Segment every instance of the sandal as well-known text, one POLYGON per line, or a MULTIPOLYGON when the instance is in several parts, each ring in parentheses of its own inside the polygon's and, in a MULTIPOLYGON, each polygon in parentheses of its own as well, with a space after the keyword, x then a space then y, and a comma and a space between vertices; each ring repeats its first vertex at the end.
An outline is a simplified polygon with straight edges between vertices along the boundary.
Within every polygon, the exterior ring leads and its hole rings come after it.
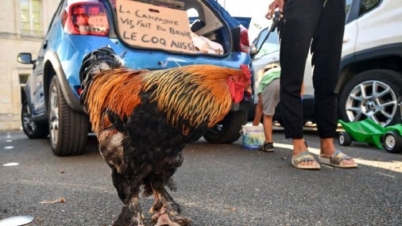
POLYGON ((294 167, 301 169, 319 169, 321 168, 319 164, 315 165, 302 165, 299 163, 313 161, 317 162, 316 161, 314 157, 310 152, 306 151, 304 152, 302 152, 297 155, 292 156, 291 162, 294 167))
POLYGON ((335 167, 344 168, 356 168, 358 167, 357 163, 351 164, 342 164, 343 160, 351 160, 352 158, 343 153, 339 150, 336 150, 331 157, 326 157, 320 156, 319 158, 319 162, 322 164, 330 165, 335 167))

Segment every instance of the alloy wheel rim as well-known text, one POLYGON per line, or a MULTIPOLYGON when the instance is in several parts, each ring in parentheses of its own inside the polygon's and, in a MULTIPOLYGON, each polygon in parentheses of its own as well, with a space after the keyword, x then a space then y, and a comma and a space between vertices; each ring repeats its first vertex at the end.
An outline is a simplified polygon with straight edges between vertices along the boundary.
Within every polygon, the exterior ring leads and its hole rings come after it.
POLYGON ((54 87, 52 87, 50 94, 50 116, 49 114, 50 120, 49 122, 50 138, 53 145, 57 144, 58 135, 59 129, 59 107, 58 98, 57 89, 54 85, 54 87))
POLYGON ((27 104, 24 108, 22 119, 23 126, 28 133, 31 134, 35 131, 36 127, 36 123, 31 120, 30 111, 30 109, 28 105, 27 104))
POLYGON ((397 96, 390 86, 383 82, 375 80, 369 80, 356 85, 350 93, 346 102, 346 106, 345 107, 347 116, 350 121, 359 121, 364 119, 369 118, 378 123, 382 125, 387 125, 391 122, 395 115, 398 107, 397 96))

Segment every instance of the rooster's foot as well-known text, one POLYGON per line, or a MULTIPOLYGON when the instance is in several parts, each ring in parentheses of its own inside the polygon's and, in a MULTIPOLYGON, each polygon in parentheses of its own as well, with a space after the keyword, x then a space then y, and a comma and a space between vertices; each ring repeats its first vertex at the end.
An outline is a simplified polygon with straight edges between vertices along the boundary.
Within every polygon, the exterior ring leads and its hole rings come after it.
POLYGON ((130 205, 124 205, 120 214, 117 219, 113 224, 113 226, 144 226, 143 219, 143 215, 142 217, 141 211, 137 205, 133 204, 128 204, 130 205))
POLYGON ((157 213, 152 216, 152 221, 157 223, 153 226, 188 226, 191 224, 191 220, 188 218, 180 216, 178 216, 178 213, 174 211, 168 211, 167 212, 166 207, 162 207, 162 209, 157 213))

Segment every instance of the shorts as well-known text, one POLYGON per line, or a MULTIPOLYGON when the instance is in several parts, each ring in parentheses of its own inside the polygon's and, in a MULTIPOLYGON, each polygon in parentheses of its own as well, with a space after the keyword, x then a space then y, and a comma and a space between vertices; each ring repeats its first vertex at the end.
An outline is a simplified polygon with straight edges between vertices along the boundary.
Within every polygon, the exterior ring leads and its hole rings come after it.
POLYGON ((275 112, 276 107, 280 100, 280 79, 274 79, 273 81, 269 83, 266 87, 264 87, 262 94, 262 102, 264 116, 265 115, 273 116, 275 112))

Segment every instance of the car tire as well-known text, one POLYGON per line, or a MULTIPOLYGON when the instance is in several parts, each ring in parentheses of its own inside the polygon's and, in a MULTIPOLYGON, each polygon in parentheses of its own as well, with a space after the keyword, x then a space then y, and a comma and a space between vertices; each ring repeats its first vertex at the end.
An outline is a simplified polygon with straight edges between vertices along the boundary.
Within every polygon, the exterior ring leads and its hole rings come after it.
POLYGON ((26 100, 22 102, 21 115, 21 123, 24 134, 25 133, 27 137, 31 139, 35 139, 46 138, 49 134, 48 125, 45 123, 39 123, 32 121, 32 117, 31 114, 30 109, 26 100))
POLYGON ((67 104, 56 76, 54 76, 51 81, 49 91, 49 98, 48 103, 49 119, 50 142, 54 154, 58 156, 69 156, 82 154, 85 150, 89 129, 89 121, 88 116, 84 113, 72 110, 67 104))
POLYGON ((341 146, 350 146, 352 142, 352 139, 349 133, 345 132, 340 132, 337 137, 338 137, 338 144, 341 146))
POLYGON ((402 138, 398 132, 396 131, 388 131, 388 132, 384 134, 382 141, 383 147, 387 152, 394 153, 398 153, 402 152, 402 138))
POLYGON ((247 111, 235 111, 229 113, 222 121, 218 123, 213 127, 208 130, 204 135, 205 140, 209 142, 214 144, 218 144, 231 143, 237 141, 241 136, 240 132, 242 128, 247 122, 247 111))
POLYGON ((360 121, 369 118, 384 126, 392 125, 401 121, 401 116, 398 104, 401 94, 402 78, 401 74, 391 70, 375 69, 358 74, 349 81, 342 91, 339 101, 340 118, 347 122, 360 121), (384 103, 392 103, 389 105, 384 105, 384 103), (374 94, 373 90, 374 86, 376 89, 374 94))

